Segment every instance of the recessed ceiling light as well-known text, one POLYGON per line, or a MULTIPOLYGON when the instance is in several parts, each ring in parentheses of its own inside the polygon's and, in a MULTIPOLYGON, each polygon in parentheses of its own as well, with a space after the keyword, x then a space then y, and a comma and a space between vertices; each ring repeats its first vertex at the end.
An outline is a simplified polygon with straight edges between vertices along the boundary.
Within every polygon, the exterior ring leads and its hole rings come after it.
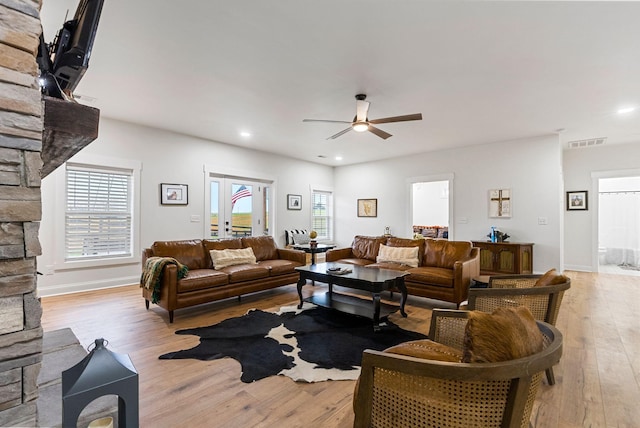
POLYGON ((618 114, 626 114, 634 111, 635 109, 635 107, 625 107, 627 108, 622 108, 617 111, 618 114))
POLYGON ((337 156, 336 155, 335 160, 340 161, 343 159, 342 156, 337 156))
POLYGON ((241 136, 246 138, 251 137, 251 133, 246 131, 241 131, 240 134, 241 136))

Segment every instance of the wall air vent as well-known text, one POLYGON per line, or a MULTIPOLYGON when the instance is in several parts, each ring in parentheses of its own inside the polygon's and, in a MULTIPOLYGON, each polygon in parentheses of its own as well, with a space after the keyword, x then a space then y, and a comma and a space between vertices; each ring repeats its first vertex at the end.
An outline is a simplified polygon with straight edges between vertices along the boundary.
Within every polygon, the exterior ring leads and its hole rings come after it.
POLYGON ((608 137, 598 137, 600 138, 596 138, 581 140, 570 141, 568 144, 570 149, 571 148, 582 148, 595 146, 604 144, 606 142, 607 138, 608 137))

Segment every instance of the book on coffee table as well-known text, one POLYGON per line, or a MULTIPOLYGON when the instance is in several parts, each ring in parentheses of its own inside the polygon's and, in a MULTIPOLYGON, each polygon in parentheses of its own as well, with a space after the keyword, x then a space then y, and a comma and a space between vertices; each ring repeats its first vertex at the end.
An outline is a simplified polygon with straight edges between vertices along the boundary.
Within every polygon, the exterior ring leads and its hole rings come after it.
POLYGON ((352 269, 348 268, 341 268, 335 267, 337 268, 327 268, 327 273, 330 274, 341 275, 345 274, 353 272, 352 271, 352 269))

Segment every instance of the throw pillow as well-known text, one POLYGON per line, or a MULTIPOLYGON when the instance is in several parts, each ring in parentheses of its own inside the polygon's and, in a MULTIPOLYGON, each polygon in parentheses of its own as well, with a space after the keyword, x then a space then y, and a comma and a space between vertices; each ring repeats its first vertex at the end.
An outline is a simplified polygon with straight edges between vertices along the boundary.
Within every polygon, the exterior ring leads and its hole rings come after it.
POLYGON ((393 247, 381 244, 378 254, 376 258, 376 262, 395 262, 413 267, 417 267, 419 263, 418 256, 419 248, 414 246, 412 247, 393 247))
POLYGON ((309 244, 310 240, 310 238, 308 234, 304 233, 294 233, 293 232, 292 237, 293 244, 298 245, 300 245, 309 244))
POLYGON ((552 268, 539 278, 534 285, 535 287, 540 286, 546 286, 560 284, 564 283, 568 278, 564 275, 558 274, 555 268, 552 268))
POLYGON ((516 308, 499 308, 490 314, 477 311, 469 311, 469 319, 465 329, 463 356, 462 362, 470 363, 477 362, 498 362, 521 358, 535 354, 543 349, 543 337, 531 312, 524 305, 516 308))
POLYGON ((419 340, 406 342, 386 349, 383 351, 385 352, 408 356, 425 359, 452 362, 461 362, 462 356, 462 351, 458 349, 427 339, 419 340))
POLYGON ((243 264, 256 264, 256 258, 254 254, 253 249, 249 247, 250 248, 236 249, 210 250, 210 254, 214 268, 214 269, 219 270, 225 267, 243 264))

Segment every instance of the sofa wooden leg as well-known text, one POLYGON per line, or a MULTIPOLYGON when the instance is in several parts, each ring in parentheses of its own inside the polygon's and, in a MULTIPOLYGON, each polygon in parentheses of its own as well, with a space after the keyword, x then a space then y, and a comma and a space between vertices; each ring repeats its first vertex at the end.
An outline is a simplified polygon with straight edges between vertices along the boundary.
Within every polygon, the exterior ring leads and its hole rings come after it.
POLYGON ((149 301, 150 300, 145 299, 145 306, 147 310, 148 310, 150 306, 149 301))
POLYGON ((169 311, 169 319, 170 323, 173 323, 174 319, 174 311, 169 311))
POLYGON ((238 302, 242 302, 241 301, 242 296, 240 295, 237 296, 238 302))

